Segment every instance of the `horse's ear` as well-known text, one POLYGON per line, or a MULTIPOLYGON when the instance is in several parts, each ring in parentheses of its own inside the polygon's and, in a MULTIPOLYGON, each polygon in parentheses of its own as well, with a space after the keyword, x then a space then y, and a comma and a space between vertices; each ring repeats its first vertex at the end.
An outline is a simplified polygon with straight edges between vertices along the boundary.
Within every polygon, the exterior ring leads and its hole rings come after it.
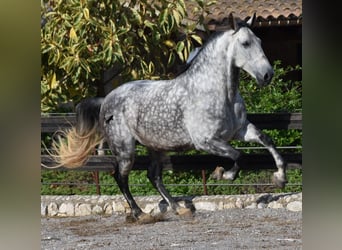
POLYGON ((231 28, 231 29, 235 30, 236 28, 236 23, 235 18, 234 18, 232 13, 230 13, 228 17, 228 23, 231 28))
POLYGON ((251 18, 249 18, 248 22, 247 20, 247 25, 250 27, 252 27, 256 19, 256 13, 254 13, 251 18))

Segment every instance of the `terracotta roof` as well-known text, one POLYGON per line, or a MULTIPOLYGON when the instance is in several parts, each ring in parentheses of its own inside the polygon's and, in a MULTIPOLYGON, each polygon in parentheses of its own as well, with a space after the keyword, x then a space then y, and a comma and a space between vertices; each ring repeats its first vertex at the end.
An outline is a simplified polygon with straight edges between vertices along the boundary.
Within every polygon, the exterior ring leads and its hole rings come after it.
MULTIPOLYGON (((300 25, 302 21, 302 0, 216 0, 216 3, 208 7, 209 13, 205 18, 205 24, 209 25, 209 29, 215 29, 220 26, 225 26, 225 23, 230 13, 242 19, 247 19, 255 12, 257 16, 257 25, 261 26, 288 25, 300 25)), ((188 18, 191 20, 196 20, 197 18, 193 11, 188 11, 188 18)), ((193 3, 190 1, 185 1, 188 10, 193 8, 193 3)))

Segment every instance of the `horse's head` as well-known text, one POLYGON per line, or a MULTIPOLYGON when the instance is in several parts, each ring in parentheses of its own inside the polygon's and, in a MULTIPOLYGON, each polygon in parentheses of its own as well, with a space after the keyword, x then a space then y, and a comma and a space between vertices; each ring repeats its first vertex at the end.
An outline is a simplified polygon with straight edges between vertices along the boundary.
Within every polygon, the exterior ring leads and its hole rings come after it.
POLYGON ((255 13, 246 23, 240 20, 234 19, 232 15, 229 16, 229 22, 234 31, 232 37, 231 45, 229 47, 230 53, 232 53, 234 60, 233 62, 235 66, 244 70, 257 80, 258 84, 262 86, 269 84, 272 78, 274 73, 273 69, 265 55, 263 50, 261 46, 261 40, 252 32, 250 28, 253 24, 256 17, 255 13))

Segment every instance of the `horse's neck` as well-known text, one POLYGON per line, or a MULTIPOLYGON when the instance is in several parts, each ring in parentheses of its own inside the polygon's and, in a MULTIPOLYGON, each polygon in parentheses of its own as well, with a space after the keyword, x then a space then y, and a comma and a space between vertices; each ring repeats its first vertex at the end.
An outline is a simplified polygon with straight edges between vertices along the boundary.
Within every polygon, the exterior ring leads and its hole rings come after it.
POLYGON ((185 84, 190 85, 194 92, 198 92, 199 94, 204 93, 214 92, 219 93, 227 93, 230 102, 234 102, 236 97, 238 93, 239 81, 239 69, 233 66, 232 58, 228 58, 227 52, 221 49, 225 46, 228 46, 228 38, 222 36, 219 41, 218 41, 209 48, 205 55, 202 55, 197 59, 196 64, 189 68, 188 72, 185 74, 186 80, 181 82, 185 84))
POLYGON ((229 102, 234 102, 237 95, 238 95, 239 91, 239 83, 240 69, 231 65, 231 63, 230 62, 228 69, 227 85, 228 99, 231 101, 229 102))

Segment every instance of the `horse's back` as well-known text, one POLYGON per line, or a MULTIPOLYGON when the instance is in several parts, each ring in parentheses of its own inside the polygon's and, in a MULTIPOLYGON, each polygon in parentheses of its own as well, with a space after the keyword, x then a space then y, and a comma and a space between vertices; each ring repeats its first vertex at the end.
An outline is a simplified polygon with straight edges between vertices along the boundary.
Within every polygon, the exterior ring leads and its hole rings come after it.
POLYGON ((105 120, 107 118, 106 117, 114 115, 121 111, 127 106, 127 102, 131 102, 138 97, 138 95, 139 89, 143 88, 149 81, 145 80, 139 80, 141 81, 136 81, 128 82, 116 88, 109 93, 105 98, 102 105, 101 110, 101 115, 102 115, 105 120))
POLYGON ((142 80, 127 83, 112 91, 106 98, 102 106, 102 117, 106 120, 114 118, 116 122, 112 126, 126 126, 132 136, 142 144, 155 149, 166 150, 184 149, 191 146, 191 139, 187 132, 184 122, 184 113, 185 97, 184 90, 175 87, 173 83, 169 81, 156 81, 142 80))

